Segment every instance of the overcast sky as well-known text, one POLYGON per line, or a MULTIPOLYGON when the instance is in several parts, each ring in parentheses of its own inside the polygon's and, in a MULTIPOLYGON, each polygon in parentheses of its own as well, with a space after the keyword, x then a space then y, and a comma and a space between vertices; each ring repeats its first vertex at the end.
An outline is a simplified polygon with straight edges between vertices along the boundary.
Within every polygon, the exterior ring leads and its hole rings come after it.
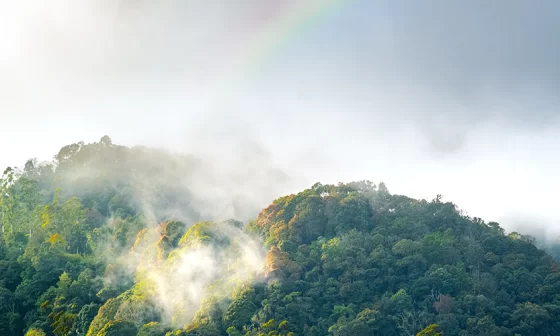
POLYGON ((556 227, 558 223, 556 191, 560 185, 560 109, 560 29, 558 1, 485 0, 467 1, 392 1, 346 0, 295 27, 281 24, 307 5, 328 8, 330 0, 291 0, 282 5, 272 0, 163 0, 158 2, 143 0, 52 0, 47 2, 0 0, 0 166, 22 165, 27 158, 51 159, 61 146, 82 140, 91 143, 107 133, 118 144, 159 146, 178 151, 222 155, 255 155, 289 174, 304 179, 297 187, 304 188, 317 181, 328 183, 366 179, 387 184, 391 192, 429 199, 440 193, 473 216, 499 221, 507 228, 515 229, 521 225, 556 227), (267 35, 268 27, 283 27, 287 34, 271 34, 268 43, 253 42, 267 35))

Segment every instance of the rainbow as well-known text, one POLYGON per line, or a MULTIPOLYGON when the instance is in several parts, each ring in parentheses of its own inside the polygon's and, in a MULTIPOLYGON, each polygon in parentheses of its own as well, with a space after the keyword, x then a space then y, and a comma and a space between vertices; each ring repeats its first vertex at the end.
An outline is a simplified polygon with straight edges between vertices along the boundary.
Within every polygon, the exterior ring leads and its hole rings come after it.
POLYGON ((247 71, 256 70, 270 55, 274 54, 295 37, 319 22, 324 18, 335 11, 341 4, 349 1, 339 0, 291 0, 292 5, 277 13, 276 17, 259 30, 257 26, 257 33, 246 50, 248 54, 239 59, 239 64, 236 66, 243 71, 247 71))
POLYGON ((262 22, 257 22, 246 28, 250 32, 245 40, 235 41, 235 49, 227 51, 228 62, 223 63, 224 68, 216 80, 222 86, 236 85, 241 81, 256 74, 270 56, 276 53, 292 39, 314 25, 333 12, 341 5, 353 1, 348 0, 278 0, 271 2, 270 8, 263 15, 262 22))

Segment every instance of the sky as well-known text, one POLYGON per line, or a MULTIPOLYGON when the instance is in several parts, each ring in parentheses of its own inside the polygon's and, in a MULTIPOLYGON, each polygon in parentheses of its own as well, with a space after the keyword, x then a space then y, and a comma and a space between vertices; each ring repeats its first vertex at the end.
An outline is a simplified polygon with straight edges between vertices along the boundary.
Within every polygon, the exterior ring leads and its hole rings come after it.
POLYGON ((273 0, 198 1, 188 0, 82 0, 21 1, 0 0, 0 166, 21 165, 29 158, 51 159, 62 146, 78 141, 93 142, 108 134, 117 144, 153 146, 211 157, 217 164, 228 155, 246 158, 253 165, 274 165, 298 181, 289 187, 295 192, 318 182, 333 183, 364 179, 386 183, 391 192, 429 200, 440 194, 472 216, 500 222, 507 230, 530 231, 538 227, 560 237, 555 193, 560 185, 560 158, 556 155, 560 142, 560 43, 559 2, 555 1, 355 0, 287 0, 281 3, 273 0), (303 15, 304 8, 316 8, 314 14, 303 15))

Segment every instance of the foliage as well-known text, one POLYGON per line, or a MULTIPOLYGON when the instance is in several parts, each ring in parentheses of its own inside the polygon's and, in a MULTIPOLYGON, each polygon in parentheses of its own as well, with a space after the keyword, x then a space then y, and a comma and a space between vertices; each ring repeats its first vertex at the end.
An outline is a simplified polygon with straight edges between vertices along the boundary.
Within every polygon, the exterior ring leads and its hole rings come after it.
POLYGON ((97 335, 100 336, 135 336, 137 333, 137 329, 132 322, 123 321, 119 320, 114 320, 116 321, 111 321, 107 323, 104 327, 97 335))
POLYGON ((51 163, 40 164, 30 159, 22 169, 7 168, 0 180, 0 334, 20 336, 175 335, 426 335, 560 335, 560 265, 546 252, 536 247, 535 238, 515 232, 507 234, 498 224, 463 215, 453 203, 443 202, 440 196, 429 202, 391 194, 385 185, 364 181, 335 185, 316 184, 304 192, 277 198, 244 227, 238 222, 217 223, 198 215, 197 198, 184 183, 177 183, 179 176, 199 166, 190 158, 148 149, 117 146, 106 136, 95 144, 78 143, 63 147, 51 163), (253 235, 260 237, 265 254, 262 271, 240 272, 253 235), (162 299, 163 291, 182 294, 162 299), (205 294, 185 300, 191 291, 205 294))
POLYGON ((46 335, 43 330, 37 329, 31 329, 24 335, 27 336, 46 336, 46 335))
POLYGON ((431 324, 417 334, 417 336, 443 336, 443 333, 438 331, 439 328, 437 324, 431 324))

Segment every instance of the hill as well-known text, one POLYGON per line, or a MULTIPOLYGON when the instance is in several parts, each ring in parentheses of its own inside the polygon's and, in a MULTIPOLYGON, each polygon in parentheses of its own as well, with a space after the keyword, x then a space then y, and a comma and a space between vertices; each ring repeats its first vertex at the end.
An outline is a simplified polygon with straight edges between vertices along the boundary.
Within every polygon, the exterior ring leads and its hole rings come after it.
MULTIPOLYGON (((439 196, 429 202, 391 194, 383 183, 376 185, 367 181, 335 185, 316 184, 303 192, 278 198, 247 223, 224 219, 222 206, 227 203, 231 217, 241 217, 255 210, 253 204, 233 189, 227 197, 212 198, 210 166, 196 158, 153 149, 117 146, 107 137, 94 144, 79 143, 64 147, 51 163, 39 164, 32 159, 21 169, 7 169, 1 179, 0 300, 0 335, 145 335, 560 335, 560 266, 548 253, 536 247, 534 238, 517 233, 506 234, 499 224, 463 215, 453 203, 443 202, 439 196)), ((263 177, 272 184, 285 177, 278 171, 268 170, 263 177)))

